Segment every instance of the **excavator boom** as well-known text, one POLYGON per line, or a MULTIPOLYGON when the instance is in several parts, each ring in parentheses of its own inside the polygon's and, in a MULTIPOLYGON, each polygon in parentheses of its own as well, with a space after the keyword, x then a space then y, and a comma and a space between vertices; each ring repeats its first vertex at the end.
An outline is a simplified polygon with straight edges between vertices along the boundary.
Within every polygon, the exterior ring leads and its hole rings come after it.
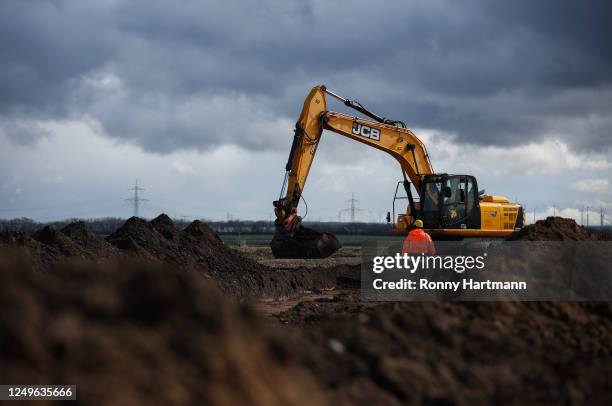
POLYGON ((420 183, 420 176, 434 172, 424 144, 413 132, 401 126, 402 122, 389 120, 378 116, 368 111, 359 104, 343 98, 328 90, 323 86, 315 86, 305 100, 303 108, 295 128, 295 134, 286 169, 288 175, 287 184, 287 196, 291 196, 297 191, 303 190, 319 142, 324 129, 329 130, 388 153, 398 160, 403 170, 417 188, 420 183), (381 121, 377 122, 327 110, 325 93, 332 95, 342 101, 347 105, 381 121))

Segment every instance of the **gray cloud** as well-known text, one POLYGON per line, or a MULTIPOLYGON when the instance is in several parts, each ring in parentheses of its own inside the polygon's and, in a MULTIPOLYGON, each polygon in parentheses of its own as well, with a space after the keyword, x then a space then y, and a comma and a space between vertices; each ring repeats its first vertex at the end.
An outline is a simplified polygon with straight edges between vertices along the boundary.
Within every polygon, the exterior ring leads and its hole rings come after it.
POLYGON ((225 1, 219 4, 150 0, 82 2, 76 1, 6 1, 0 3, 0 113, 7 122, 32 119, 95 118, 110 136, 135 143, 148 150, 163 153, 186 148, 207 149, 217 145, 233 143, 256 149, 273 149, 285 129, 290 140, 290 127, 310 86, 321 82, 386 116, 405 120, 413 127, 430 127, 457 133, 459 142, 490 145, 515 145, 555 134, 579 150, 603 150, 611 147, 612 50, 606 42, 612 35, 612 29, 606 20, 612 13, 610 1, 483 1, 376 2, 274 1, 253 2, 225 1))
POLYGON ((48 137, 50 133, 39 125, 35 123, 10 120, 0 120, 0 133, 4 133, 4 135, 16 145, 23 146, 29 146, 37 142, 41 137, 48 137))

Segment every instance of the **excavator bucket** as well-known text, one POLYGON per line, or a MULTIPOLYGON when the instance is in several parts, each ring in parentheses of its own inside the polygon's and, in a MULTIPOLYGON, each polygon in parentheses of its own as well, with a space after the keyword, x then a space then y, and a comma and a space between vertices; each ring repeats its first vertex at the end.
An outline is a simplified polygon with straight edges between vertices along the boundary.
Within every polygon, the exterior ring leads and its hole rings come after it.
POLYGON ((270 244, 273 254, 275 258, 301 258, 306 259, 325 258, 336 252, 342 246, 334 234, 326 233, 322 233, 317 231, 300 225, 292 234, 288 234, 281 231, 276 232, 270 244))

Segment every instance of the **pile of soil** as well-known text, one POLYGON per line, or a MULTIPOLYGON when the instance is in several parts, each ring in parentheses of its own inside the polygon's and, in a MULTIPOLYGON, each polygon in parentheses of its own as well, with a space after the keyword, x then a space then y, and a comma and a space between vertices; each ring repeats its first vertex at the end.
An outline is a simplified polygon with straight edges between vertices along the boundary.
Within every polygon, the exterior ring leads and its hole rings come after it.
POLYGON ((47 226, 33 234, 32 238, 40 243, 55 248, 62 255, 74 257, 80 256, 83 257, 86 255, 86 251, 70 238, 60 231, 58 231, 48 226, 47 226))
POLYGON ((40 270, 48 270, 65 261, 83 260, 98 263, 134 259, 198 270, 213 281, 224 291, 236 297, 281 297, 298 295, 305 291, 335 288, 339 278, 358 279, 359 271, 358 267, 339 266, 329 270, 314 269, 280 270, 269 268, 224 245, 218 235, 206 223, 196 220, 181 231, 167 215, 163 214, 150 221, 135 217, 128 219, 116 232, 104 239, 90 233, 83 222, 71 223, 60 231, 47 227, 31 235, 11 233, 0 236, 0 249, 18 247, 26 251, 34 266, 40 270))
POLYGON ((102 257, 109 257, 117 254, 117 250, 103 239, 92 233, 87 227, 86 223, 82 221, 78 221, 69 224, 60 230, 62 234, 71 239, 73 243, 74 243, 93 256, 102 257))
POLYGON ((215 281, 222 290, 236 297, 279 297, 295 295, 307 290, 333 288, 340 277, 358 277, 358 268, 337 267, 331 270, 316 270, 308 269, 293 271, 274 270, 244 256, 240 253, 224 245, 220 238, 208 225, 197 220, 188 225, 184 230, 177 229, 173 221, 166 215, 162 214, 150 222, 134 217, 130 219, 119 229, 107 238, 108 242, 122 250, 133 253, 139 258, 152 258, 164 263, 176 264, 188 268, 192 268, 205 272, 208 277, 215 281))
POLYGON ((15 384, 46 384, 57 383, 77 385, 77 398, 80 404, 110 405, 123 404, 202 404, 257 405, 324 404, 324 398, 313 376, 297 362, 289 337, 256 316, 250 307, 227 301, 200 273, 151 266, 111 268, 60 266, 53 272, 33 272, 26 264, 0 262, 0 346, 0 382, 15 384))
POLYGON ((538 404, 587 403, 611 404, 612 392, 608 378, 612 371, 612 305, 608 303, 539 303, 533 302, 511 303, 451 303, 447 302, 364 304, 357 298, 344 295, 333 300, 327 299, 302 303, 277 316, 282 322, 292 324, 306 344, 300 351, 301 362, 317 377, 334 404, 360 405, 377 404, 391 405, 412 404, 466 404, 517 403, 538 404))
POLYGON ((548 217, 544 220, 540 220, 533 224, 525 227, 519 232, 518 240, 535 241, 595 241, 600 239, 600 236, 591 232, 584 227, 580 226, 572 219, 557 217, 548 217))
POLYGON ((121 257, 120 251, 88 230, 86 224, 81 221, 71 223, 59 231, 50 226, 46 226, 30 235, 18 232, 0 234, 0 250, 19 250, 29 257, 32 264, 37 270, 46 270, 53 269, 55 265, 66 260, 77 261, 85 261, 97 263, 102 263, 121 257))
MULTIPOLYGON (((451 404, 496 403, 572 403, 612 403, 612 390, 608 383, 612 368, 612 303, 508 302, 504 303, 460 302, 397 303, 360 301, 359 266, 340 265, 333 268, 272 269, 252 261, 224 244, 208 225, 196 221, 181 230, 164 214, 151 221, 133 218, 105 240, 93 235, 82 224, 74 223, 61 230, 44 229, 32 235, 2 234, 0 246, 26 250, 27 266, 0 264, 0 383, 77 383, 80 402, 102 404, 129 403, 318 404, 326 401, 346 405, 426 403, 451 404), (262 321, 248 305, 227 302, 222 295, 240 299, 250 296, 281 299, 264 302, 278 306, 271 319, 262 321), (64 261, 78 258, 81 265, 65 268, 64 261), (127 266, 125 260, 145 260, 139 267, 127 266), (101 257, 118 260, 96 268, 101 257), (29 267, 52 272, 30 272, 29 267)), ((523 229, 520 240, 591 241, 599 239, 572 220, 551 217, 523 229)))
POLYGON ((51 269, 58 260, 63 257, 59 250, 51 245, 42 244, 36 240, 30 235, 18 232, 14 233, 0 233, 0 254, 3 256, 12 255, 18 252, 28 257, 32 266, 40 270, 47 269, 51 269))

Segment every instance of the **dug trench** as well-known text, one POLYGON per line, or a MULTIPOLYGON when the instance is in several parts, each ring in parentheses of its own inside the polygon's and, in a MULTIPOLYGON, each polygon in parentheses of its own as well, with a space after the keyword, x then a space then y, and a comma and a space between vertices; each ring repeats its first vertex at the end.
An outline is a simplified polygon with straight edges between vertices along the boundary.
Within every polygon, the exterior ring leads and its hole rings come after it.
MULTIPOLYGON (((261 264, 226 246, 208 225, 197 221, 180 231, 165 214, 150 222, 133 217, 106 239, 95 236, 81 223, 74 223, 61 230, 45 228, 32 235, 6 233, 1 236, 0 333, 0 382, 35 383, 61 382, 78 384, 79 403, 88 404, 382 404, 431 403, 444 404, 493 403, 611 403, 612 393, 608 380, 612 372, 612 306, 609 302, 415 303, 363 303, 359 296, 359 267, 347 265, 324 268, 275 269, 261 264)), ((566 219, 551 218, 524 229, 519 238, 529 240, 594 240, 602 238, 566 219)))

